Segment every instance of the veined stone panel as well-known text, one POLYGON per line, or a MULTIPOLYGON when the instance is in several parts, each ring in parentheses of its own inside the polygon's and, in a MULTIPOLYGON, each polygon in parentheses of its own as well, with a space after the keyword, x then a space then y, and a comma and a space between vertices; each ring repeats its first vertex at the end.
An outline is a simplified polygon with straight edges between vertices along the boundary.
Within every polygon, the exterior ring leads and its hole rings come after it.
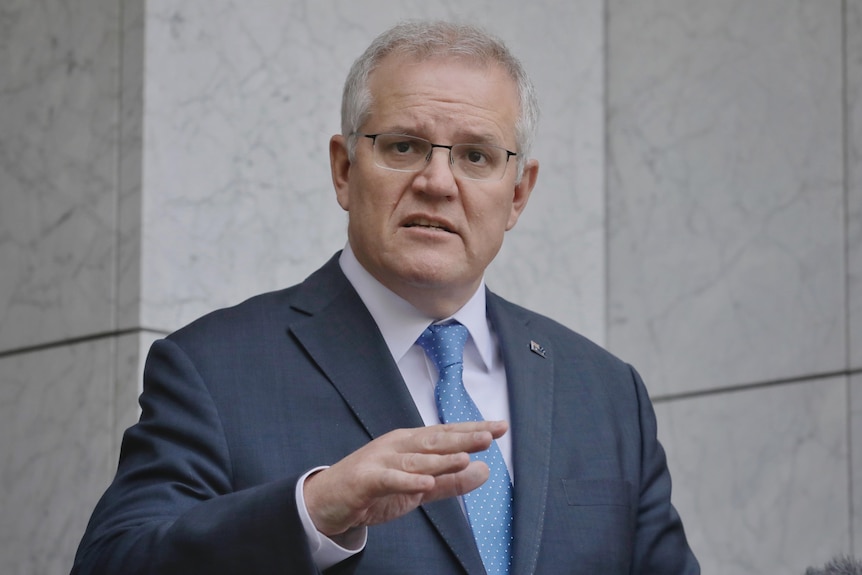
POLYGON ((234 303, 260 291, 280 288, 303 279, 346 242, 346 214, 337 206, 329 172, 328 139, 340 130, 340 95, 348 67, 374 37, 399 19, 423 17, 462 19, 478 23, 501 36, 524 62, 538 87, 544 113, 534 154, 543 163, 538 184, 524 217, 509 237, 489 277, 489 285, 506 296, 551 315, 601 341, 604 337, 603 168, 603 3, 597 0, 521 2, 403 2, 379 1, 364 2, 176 1, 149 3, 146 18, 143 222, 142 325, 162 330, 173 329, 214 308, 234 303))
POLYGON ((107 0, 83 0, 74 4, 57 0, 24 1, 11 0, 0 8, 0 211, 0 351, 112 329, 114 324, 115 278, 116 145, 118 96, 117 86, 119 62, 118 3, 107 0))
POLYGON ((804 573, 808 566, 821 566, 833 556, 850 553, 848 475, 850 458, 847 435, 847 379, 842 377, 660 403, 655 407, 659 423, 659 436, 666 449, 673 482, 673 501, 684 521, 687 535, 706 575, 774 575, 780 573, 804 573))
POLYGON ((609 347, 639 367, 654 396, 841 370, 845 365, 846 335, 842 95, 842 3, 838 1, 776 0, 610 0, 609 5, 608 76, 609 80, 608 237, 609 347))
POLYGON ((0 519, 0 573, 11 575, 66 573, 71 569, 75 551, 98 499, 111 481, 116 470, 123 431, 139 419, 137 399, 140 392, 144 357, 156 335, 143 333, 0 358, 0 507, 4 512, 0 519))
POLYGON ((111 339, 86 344, 0 358, 0 509, 0 571, 5 575, 69 573, 74 554, 96 501, 108 484, 116 466, 113 398, 115 346, 111 339))

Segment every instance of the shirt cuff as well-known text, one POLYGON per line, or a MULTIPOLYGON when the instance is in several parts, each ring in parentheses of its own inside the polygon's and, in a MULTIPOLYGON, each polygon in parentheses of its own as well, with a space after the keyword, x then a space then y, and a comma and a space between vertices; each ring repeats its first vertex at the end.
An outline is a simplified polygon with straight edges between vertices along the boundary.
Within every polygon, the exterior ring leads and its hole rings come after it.
POLYGON ((367 542, 367 527, 352 529, 336 537, 337 541, 319 532, 310 517, 305 502, 303 489, 305 480, 314 473, 327 468, 329 466, 322 466, 311 469, 302 476, 297 483, 295 495, 298 512, 308 541, 314 563, 322 571, 349 558, 363 550, 367 542))

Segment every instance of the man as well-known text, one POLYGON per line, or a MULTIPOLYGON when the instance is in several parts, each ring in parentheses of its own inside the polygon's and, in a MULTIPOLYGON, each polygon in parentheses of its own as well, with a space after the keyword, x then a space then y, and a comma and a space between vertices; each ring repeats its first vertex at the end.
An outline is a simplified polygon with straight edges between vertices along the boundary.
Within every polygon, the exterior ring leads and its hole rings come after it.
POLYGON ((338 202, 349 215, 347 247, 302 284, 208 315, 153 346, 146 366, 141 421, 126 432, 118 475, 95 511, 72 571, 77 574, 304 573, 411 574, 488 573, 691 574, 700 572, 670 501, 670 480, 645 388, 633 369, 561 325, 505 301, 485 289, 484 272, 525 207, 537 178, 538 164, 528 156, 537 116, 535 95, 520 65, 498 41, 471 27, 440 23, 409 23, 382 34, 355 63, 347 79, 342 108, 342 134, 330 139, 332 175, 338 202))

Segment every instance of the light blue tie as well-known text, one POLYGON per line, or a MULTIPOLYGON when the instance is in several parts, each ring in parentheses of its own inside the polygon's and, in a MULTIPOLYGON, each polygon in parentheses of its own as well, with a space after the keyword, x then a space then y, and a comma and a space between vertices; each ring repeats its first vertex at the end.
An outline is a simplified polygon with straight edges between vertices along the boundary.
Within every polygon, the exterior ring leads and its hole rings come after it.
MULTIPOLYGON (((489 575, 504 575, 509 573, 511 561, 513 489, 505 463, 497 443, 493 441, 489 449, 483 452, 471 454, 471 459, 484 461, 490 469, 490 477, 483 485, 463 496, 468 518, 483 562, 489 575)), ((447 423, 470 421, 482 421, 483 417, 464 387, 462 380, 463 368, 463 349, 468 337, 468 329, 458 322, 444 325, 430 325, 417 341, 438 369, 439 378, 435 391, 435 395, 439 416, 442 422, 447 423)))

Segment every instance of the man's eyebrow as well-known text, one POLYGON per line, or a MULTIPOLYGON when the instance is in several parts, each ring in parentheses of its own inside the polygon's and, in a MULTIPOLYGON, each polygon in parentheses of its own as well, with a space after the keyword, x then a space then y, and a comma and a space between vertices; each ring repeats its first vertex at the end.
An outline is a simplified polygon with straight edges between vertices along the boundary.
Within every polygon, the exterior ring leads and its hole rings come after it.
POLYGON ((492 144, 493 145, 503 146, 503 140, 501 134, 486 130, 481 128, 475 131, 471 131, 469 127, 464 127, 455 132, 453 137, 456 141, 452 143, 492 144))
POLYGON ((420 137, 419 135, 422 131, 420 127, 414 126, 409 127, 402 125, 395 125, 379 129, 378 133, 406 135, 420 137))
POLYGON ((467 143, 478 143, 487 144, 502 145, 498 136, 487 133, 473 133, 459 139, 467 143))

